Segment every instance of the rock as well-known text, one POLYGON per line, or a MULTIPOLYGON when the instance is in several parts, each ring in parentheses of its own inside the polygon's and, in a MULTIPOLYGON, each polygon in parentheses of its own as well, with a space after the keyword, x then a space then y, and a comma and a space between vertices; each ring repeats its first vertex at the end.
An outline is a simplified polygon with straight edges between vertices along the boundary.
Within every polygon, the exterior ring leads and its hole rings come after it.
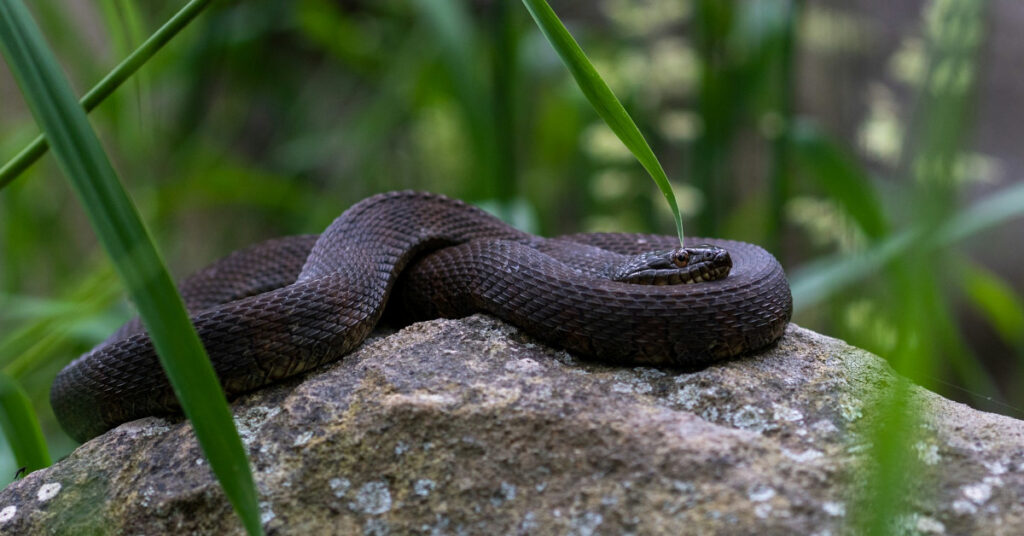
MULTIPOLYGON (((269 534, 695 534, 835 534, 847 532, 866 454, 870 393, 902 381, 876 356, 791 324, 780 343, 762 354, 689 372, 592 364, 544 346, 497 320, 479 315, 464 319, 427 321, 372 340, 342 361, 291 381, 240 398, 234 405, 236 422, 252 461, 264 525, 269 534)), ((84 445, 53 467, 33 473, 0 491, 0 533, 240 534, 241 528, 185 423, 149 417, 122 426, 84 445)), ((925 476, 910 493, 899 527, 910 533, 1024 534, 1024 423, 977 411, 913 386, 913 407, 921 415, 914 470, 925 476)))

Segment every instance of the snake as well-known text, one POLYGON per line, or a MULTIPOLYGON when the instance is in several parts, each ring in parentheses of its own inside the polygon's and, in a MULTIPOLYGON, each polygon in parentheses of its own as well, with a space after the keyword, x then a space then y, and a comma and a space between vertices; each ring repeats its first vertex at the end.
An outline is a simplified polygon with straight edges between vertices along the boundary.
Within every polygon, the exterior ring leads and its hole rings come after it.
MULTIPOLYGON (((544 238, 518 230, 481 209, 452 198, 425 192, 402 191, 373 195, 349 207, 320 234, 273 239, 230 254, 180 282, 181 296, 228 399, 339 359, 360 345, 382 319, 400 324, 438 317, 456 318, 480 312, 494 315, 541 341, 588 359, 619 365, 693 368, 763 349, 779 339, 792 315, 792 296, 783 269, 772 255, 754 244, 720 239, 689 239, 702 244, 683 248, 678 237, 623 233, 583 233, 544 238)), ((83 443, 122 423, 148 416, 180 413, 180 407, 147 332, 137 317, 59 372, 51 387, 50 402, 60 425, 73 438, 83 443)))

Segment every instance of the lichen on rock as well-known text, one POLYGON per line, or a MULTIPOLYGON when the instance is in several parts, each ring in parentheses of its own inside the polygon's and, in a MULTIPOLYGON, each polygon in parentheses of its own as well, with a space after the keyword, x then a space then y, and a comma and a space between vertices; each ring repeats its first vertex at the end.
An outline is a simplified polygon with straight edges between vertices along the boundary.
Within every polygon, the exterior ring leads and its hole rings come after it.
MULTIPOLYGON (((269 534, 354 533, 523 534, 844 533, 868 450, 870 393, 900 380, 879 357, 791 324, 781 342, 762 353, 693 371, 619 367, 590 363, 537 343, 514 328, 484 315, 419 323, 392 334, 376 336, 340 362, 238 399, 232 409, 254 469, 264 526, 269 534)), ((29 475, 0 492, 0 534, 74 533, 241 533, 241 527, 200 452, 189 426, 178 419, 149 418, 126 424, 83 445, 62 462, 29 475)), ((917 532, 1013 534, 1024 533, 1024 422, 971 409, 915 387, 911 392, 921 431, 912 446, 924 476, 907 501, 903 525, 917 532)))

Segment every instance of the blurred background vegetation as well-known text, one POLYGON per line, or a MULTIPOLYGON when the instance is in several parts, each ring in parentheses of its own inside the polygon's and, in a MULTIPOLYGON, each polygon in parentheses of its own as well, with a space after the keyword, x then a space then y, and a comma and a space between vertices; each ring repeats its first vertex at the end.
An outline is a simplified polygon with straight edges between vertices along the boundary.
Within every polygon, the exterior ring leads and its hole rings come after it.
MULTIPOLYGON (((1019 71, 1024 4, 1010 0, 918 0, 894 3, 875 0, 606 0, 550 1, 639 125, 674 183, 690 236, 716 236, 758 242, 780 258, 793 283, 797 323, 876 352, 922 385, 979 408, 1024 418, 1024 247, 1024 152, 1022 146, 1024 80, 1019 71)), ((90 116, 174 273, 181 276, 232 250, 269 237, 320 230, 350 204, 373 193, 402 188, 433 190, 479 204, 526 230, 546 235, 584 231, 643 231, 673 234, 672 215, 641 167, 598 118, 519 2, 428 0, 262 0, 216 3, 90 116)), ((48 403, 48 386, 59 368, 106 337, 133 313, 53 157, 47 156, 0 192, 0 369, 21 383, 33 399, 55 458, 75 446, 54 422, 48 403)), ((30 5, 81 95, 182 6, 180 2, 63 0, 30 5)), ((39 132, 5 66, 0 68, 0 162, 10 159, 39 132)), ((14 477, 15 462, 0 450, 0 486, 14 477)))

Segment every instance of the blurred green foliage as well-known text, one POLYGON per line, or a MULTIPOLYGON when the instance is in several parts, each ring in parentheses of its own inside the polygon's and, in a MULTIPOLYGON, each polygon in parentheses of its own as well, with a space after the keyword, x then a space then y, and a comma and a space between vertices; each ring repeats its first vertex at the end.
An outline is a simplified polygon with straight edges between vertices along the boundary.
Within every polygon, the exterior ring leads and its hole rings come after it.
MULTIPOLYGON (((911 15, 901 12, 896 45, 853 105, 826 91, 816 58, 822 55, 853 70, 876 28, 855 9, 798 0, 731 1, 603 0, 594 3, 550 2, 648 139, 676 189, 689 233, 755 241, 774 251, 791 276, 799 323, 879 353, 910 378, 940 393, 1018 417, 1024 415, 1021 281, 960 252, 990 229, 1018 227, 1024 211, 1024 186, 999 184, 1000 160, 973 150, 970 135, 986 34, 986 3, 980 0, 927 0, 911 15), (809 112, 855 106, 860 120, 847 126, 809 112), (992 341, 970 339, 969 316, 992 341)), ((216 4, 90 116, 167 258, 180 276, 235 248, 269 236, 320 230, 348 205, 372 193, 399 188, 430 189, 480 204, 529 231, 545 234, 599 230, 672 232, 672 214, 635 160, 600 120, 518 2, 265 0, 216 4)), ((46 402, 48 384, 61 365, 105 337, 131 313, 50 158, 45 158, 0 193, 0 368, 26 388, 55 455, 73 446, 56 428, 46 402)), ((87 89, 174 11, 174 6, 111 0, 64 10, 45 2, 33 6, 74 83, 87 89)), ((5 75, 0 77, 0 155, 13 156, 38 132, 5 75)), ((881 467, 902 466, 907 444, 879 444, 881 467)), ((1017 244, 989 242, 983 247, 1008 250, 1017 244)), ((9 461, 0 460, 0 476, 14 473, 9 461)), ((879 402, 901 416, 899 400, 879 402)))
MULTIPOLYGON (((152 43, 165 43, 208 5, 209 0, 194 0, 184 7, 83 98, 77 98, 33 16, 21 0, 0 0, 0 47, 37 124, 42 128, 48 145, 86 214, 93 230, 136 308, 179 404, 191 424, 205 458, 250 536, 263 534, 256 490, 247 456, 216 373, 165 264, 110 161, 87 117, 91 102, 96 103, 110 80, 125 79, 131 70, 127 65, 141 66, 156 51, 152 43)), ((2 373, 1 426, 18 462, 31 470, 47 466, 48 451, 34 412, 17 383, 2 373)), ((24 169, 26 165, 4 166, 3 170, 24 169)), ((31 147, 42 146, 38 136, 31 147)), ((32 147, 15 158, 33 153, 32 147)))

